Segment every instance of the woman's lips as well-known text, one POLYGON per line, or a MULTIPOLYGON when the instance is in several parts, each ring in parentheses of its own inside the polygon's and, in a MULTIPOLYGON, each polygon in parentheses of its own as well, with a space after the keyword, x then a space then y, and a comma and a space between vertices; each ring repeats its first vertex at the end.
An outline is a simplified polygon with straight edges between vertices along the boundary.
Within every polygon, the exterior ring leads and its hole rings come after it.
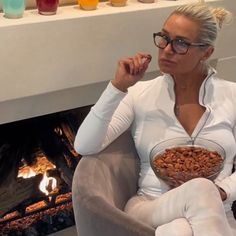
POLYGON ((175 64, 175 62, 167 59, 160 59, 160 63, 164 65, 171 65, 175 64))

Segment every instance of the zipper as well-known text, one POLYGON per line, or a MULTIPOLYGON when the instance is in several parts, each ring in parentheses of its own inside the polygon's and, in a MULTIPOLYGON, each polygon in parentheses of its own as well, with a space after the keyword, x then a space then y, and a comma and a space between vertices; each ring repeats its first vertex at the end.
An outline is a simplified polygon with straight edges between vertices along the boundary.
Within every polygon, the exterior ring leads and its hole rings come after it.
MULTIPOLYGON (((208 118, 209 118, 211 113, 211 109, 209 109, 209 112, 206 118, 201 127, 198 131, 196 135, 193 138, 192 134, 191 137, 189 134, 190 140, 191 145, 194 145, 196 139, 204 127, 207 122, 208 118)), ((204 99, 205 101, 206 91, 206 85, 209 79, 215 72, 213 70, 207 77, 205 80, 204 85, 204 89, 202 99, 202 105, 207 108, 206 104, 205 106, 205 102, 204 99)))

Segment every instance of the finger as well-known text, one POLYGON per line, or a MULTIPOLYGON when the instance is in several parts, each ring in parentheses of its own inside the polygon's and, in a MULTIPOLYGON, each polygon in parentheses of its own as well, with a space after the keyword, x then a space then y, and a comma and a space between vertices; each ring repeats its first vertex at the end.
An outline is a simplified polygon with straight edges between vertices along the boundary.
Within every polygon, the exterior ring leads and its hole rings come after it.
POLYGON ((151 56, 148 54, 139 53, 134 57, 135 71, 136 75, 138 73, 142 73, 146 70, 149 63, 151 59, 151 56))
POLYGON ((141 58, 140 58, 137 56, 136 55, 133 59, 134 64, 135 68, 134 66, 134 72, 136 76, 138 74, 138 72, 139 74, 142 69, 142 65, 141 58))
POLYGON ((140 54, 138 54, 141 60, 142 68, 143 69, 139 72, 143 72, 142 73, 146 71, 150 62, 152 58, 150 54, 138 53, 140 54))
POLYGON ((150 61, 152 57, 150 54, 146 53, 138 53, 137 55, 143 59, 144 58, 148 59, 150 61))
POLYGON ((145 73, 145 72, 147 69, 149 65, 150 61, 150 59, 144 58, 142 60, 143 62, 142 67, 142 71, 139 72, 144 73, 145 73))
POLYGON ((132 75, 134 72, 134 65, 132 59, 133 58, 127 58, 122 60, 121 59, 120 63, 127 73, 132 75))
POLYGON ((153 57, 149 54, 146 54, 146 55, 142 57, 142 62, 145 63, 150 63, 150 62, 152 58, 153 57))
POLYGON ((135 57, 130 57, 122 60, 122 61, 124 65, 124 69, 125 67, 126 72, 132 75, 138 75, 136 74, 145 72, 152 58, 150 54, 139 53, 134 56, 135 57))
POLYGON ((139 73, 142 73, 144 68, 144 64, 145 58, 142 54, 137 54, 136 59, 138 61, 139 65, 139 73))
POLYGON ((135 73, 135 67, 134 62, 132 58, 130 58, 127 60, 127 64, 129 68, 129 73, 132 75, 136 74, 135 73))
POLYGON ((142 59, 144 56, 144 54, 139 53, 135 56, 141 66, 142 63, 142 59))

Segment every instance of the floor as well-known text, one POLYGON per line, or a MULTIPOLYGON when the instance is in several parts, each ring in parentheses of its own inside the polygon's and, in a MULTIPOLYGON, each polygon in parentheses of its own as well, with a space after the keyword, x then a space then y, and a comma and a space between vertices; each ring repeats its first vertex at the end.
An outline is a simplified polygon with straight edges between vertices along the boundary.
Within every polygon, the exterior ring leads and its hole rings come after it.
POLYGON ((57 232, 49 235, 50 236, 77 236, 76 230, 75 226, 70 227, 68 228, 57 232))

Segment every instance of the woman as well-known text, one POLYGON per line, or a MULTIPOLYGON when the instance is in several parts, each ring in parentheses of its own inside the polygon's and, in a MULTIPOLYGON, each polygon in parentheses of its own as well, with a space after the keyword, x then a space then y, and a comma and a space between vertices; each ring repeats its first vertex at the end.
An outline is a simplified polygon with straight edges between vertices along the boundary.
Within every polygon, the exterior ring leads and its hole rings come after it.
POLYGON ((115 77, 109 84, 99 100, 92 109, 80 127, 76 136, 75 147, 78 153, 86 155, 98 152, 103 149, 127 129, 130 127, 141 162, 141 167, 138 194, 127 203, 125 211, 129 214, 156 228, 155 235, 170 236, 176 235, 187 236, 229 236, 236 235, 236 224, 231 209, 232 201, 236 200, 236 173, 232 174, 233 160, 236 153, 236 105, 234 101, 236 96, 236 85, 230 82, 217 79, 215 70, 205 63, 213 52, 218 29, 222 24, 229 13, 222 8, 210 9, 204 3, 197 3, 178 7, 168 18, 160 32, 153 34, 155 44, 159 49, 159 67, 163 75, 153 80, 142 82, 138 82, 143 76, 151 60, 151 56, 143 53, 119 61, 115 77), (226 153, 226 160, 224 168, 217 178, 214 183, 204 178, 196 178, 172 189, 167 188, 157 179, 150 166, 149 157, 152 148, 158 143, 176 137, 186 137, 193 142, 199 138, 203 138, 214 141, 223 147, 226 153))

